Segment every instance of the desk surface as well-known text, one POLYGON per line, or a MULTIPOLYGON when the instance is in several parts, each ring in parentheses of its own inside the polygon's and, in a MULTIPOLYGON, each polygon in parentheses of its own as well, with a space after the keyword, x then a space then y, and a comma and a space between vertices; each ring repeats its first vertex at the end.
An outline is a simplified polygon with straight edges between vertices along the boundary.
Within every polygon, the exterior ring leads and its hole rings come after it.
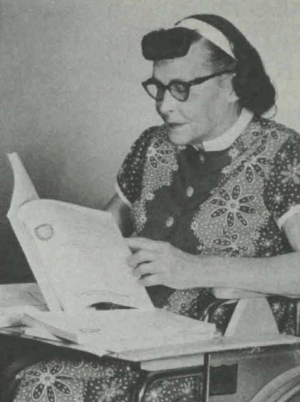
POLYGON ((209 340, 189 343, 185 344, 160 347, 153 349, 136 350, 119 353, 114 355, 119 358, 132 361, 143 361, 163 358, 193 355, 198 354, 211 353, 251 348, 256 347, 263 347, 279 345, 299 344, 300 348, 300 338, 292 336, 284 335, 263 334, 261 335, 252 335, 240 337, 234 337, 218 336, 209 340))

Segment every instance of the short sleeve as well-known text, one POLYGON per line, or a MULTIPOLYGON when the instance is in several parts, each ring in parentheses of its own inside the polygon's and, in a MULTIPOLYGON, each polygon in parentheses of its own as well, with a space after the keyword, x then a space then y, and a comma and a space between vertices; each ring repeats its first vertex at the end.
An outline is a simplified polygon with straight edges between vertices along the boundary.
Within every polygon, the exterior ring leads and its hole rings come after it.
POLYGON ((287 219, 300 211, 300 136, 294 132, 282 146, 277 153, 274 159, 274 163, 270 173, 270 177, 265 188, 265 201, 268 209, 275 219, 279 227, 281 228, 287 219))
POLYGON ((139 197, 142 187, 143 174, 147 151, 151 140, 153 131, 156 127, 152 127, 142 133, 142 135, 135 141, 125 159, 117 175, 116 191, 119 196, 126 205, 131 206, 139 197))

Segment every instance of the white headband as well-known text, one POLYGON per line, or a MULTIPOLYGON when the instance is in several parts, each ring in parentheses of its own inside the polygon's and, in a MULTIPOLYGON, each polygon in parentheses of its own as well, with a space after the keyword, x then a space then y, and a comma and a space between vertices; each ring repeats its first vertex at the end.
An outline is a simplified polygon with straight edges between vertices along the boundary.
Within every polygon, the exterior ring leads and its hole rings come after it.
POLYGON ((193 18, 188 18, 179 22, 175 27, 182 27, 197 31, 201 35, 217 46, 221 49, 226 53, 235 59, 237 58, 234 55, 229 41, 223 33, 216 28, 209 24, 203 21, 193 18))

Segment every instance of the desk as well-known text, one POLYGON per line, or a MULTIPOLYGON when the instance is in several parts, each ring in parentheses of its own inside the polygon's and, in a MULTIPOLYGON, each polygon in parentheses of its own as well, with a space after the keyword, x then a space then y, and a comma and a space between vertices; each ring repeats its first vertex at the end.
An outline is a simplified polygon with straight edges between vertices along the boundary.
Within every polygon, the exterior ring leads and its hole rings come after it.
MULTIPOLYGON (((202 375, 204 380, 204 386, 202 392, 202 400, 206 402, 210 401, 210 378, 211 364, 213 360, 215 365, 224 362, 223 356, 226 355, 225 360, 229 360, 239 351, 246 351, 254 348, 258 348, 262 351, 267 348, 272 347, 295 345, 300 346, 300 339, 295 337, 274 334, 267 335, 266 334, 257 336, 251 335, 242 337, 217 337, 208 341, 197 342, 179 347, 166 347, 153 350, 136 351, 120 353, 115 357, 130 361, 138 362, 141 368, 145 373, 133 398, 133 402, 140 402, 146 390, 153 382, 163 378, 179 377, 186 375, 193 376, 202 375), (232 352, 229 357, 230 350, 232 352)), ((222 395, 222 402, 225 402, 225 397, 222 395)), ((229 396, 230 400, 233 401, 233 397, 229 396)))
MULTIPOLYGON (((295 337, 280 335, 260 335, 258 336, 251 335, 242 337, 217 337, 208 341, 194 342, 186 345, 176 346, 171 346, 160 348, 135 351, 129 351, 117 354, 111 353, 110 357, 129 361, 137 364, 144 372, 132 398, 134 402, 141 401, 146 390, 154 381, 170 378, 178 378, 185 375, 194 376, 203 376, 204 382, 204 387, 198 390, 206 402, 212 399, 209 397, 210 391, 209 387, 210 381, 210 367, 215 364, 223 356, 227 356, 230 351, 233 355, 239 351, 243 351, 258 347, 261 349, 278 346, 287 347, 290 345, 300 346, 300 339, 295 337)), ((30 340, 31 338, 15 333, 10 330, 1 330, 2 335, 18 337, 30 340)), ((77 345, 69 344, 62 347, 91 352, 77 345)), ((36 340, 38 342, 43 342, 58 347, 63 346, 50 341, 36 340)), ((222 402, 226 400, 222 396, 222 402)))

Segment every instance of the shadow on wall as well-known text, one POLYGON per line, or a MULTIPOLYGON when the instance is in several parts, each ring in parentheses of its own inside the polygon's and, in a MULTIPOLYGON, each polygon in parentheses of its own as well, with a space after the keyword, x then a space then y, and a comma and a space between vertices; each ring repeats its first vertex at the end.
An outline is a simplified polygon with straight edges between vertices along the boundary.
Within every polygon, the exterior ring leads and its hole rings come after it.
MULTIPOLYGON (((0 269, 0 283, 28 282, 34 280, 25 257, 13 231, 6 215, 9 209, 14 184, 12 171, 5 153, 0 156, 0 167, 1 175, 0 179, 1 187, 1 195, 0 202, 1 206, 0 225, 0 254, 1 258, 0 269)), ((18 152, 36 188, 43 189, 39 193, 42 198, 52 198, 51 195, 56 193, 59 197, 60 179, 59 181, 60 171, 58 167, 53 166, 53 159, 48 161, 47 152, 44 158, 39 158, 40 153, 37 148, 31 150, 37 154, 37 158, 32 158, 29 153, 27 159, 22 152, 18 152), (47 179, 45 184, 45 178, 48 174, 51 175, 51 179, 47 179)), ((7 152, 16 151, 14 149, 7 152)))
MULTIPOLYGON (((16 238, 5 214, 3 213, 0 217, 0 254, 1 258, 0 269, 0 283, 5 283, 24 282, 33 281, 34 279, 28 266, 26 259, 16 238)), ((8 211, 10 202, 10 198, 13 187, 13 178, 5 155, 1 155, 0 162, 0 168, 1 174, 5 175, 6 179, 5 181, 1 180, 1 211, 8 211)))

